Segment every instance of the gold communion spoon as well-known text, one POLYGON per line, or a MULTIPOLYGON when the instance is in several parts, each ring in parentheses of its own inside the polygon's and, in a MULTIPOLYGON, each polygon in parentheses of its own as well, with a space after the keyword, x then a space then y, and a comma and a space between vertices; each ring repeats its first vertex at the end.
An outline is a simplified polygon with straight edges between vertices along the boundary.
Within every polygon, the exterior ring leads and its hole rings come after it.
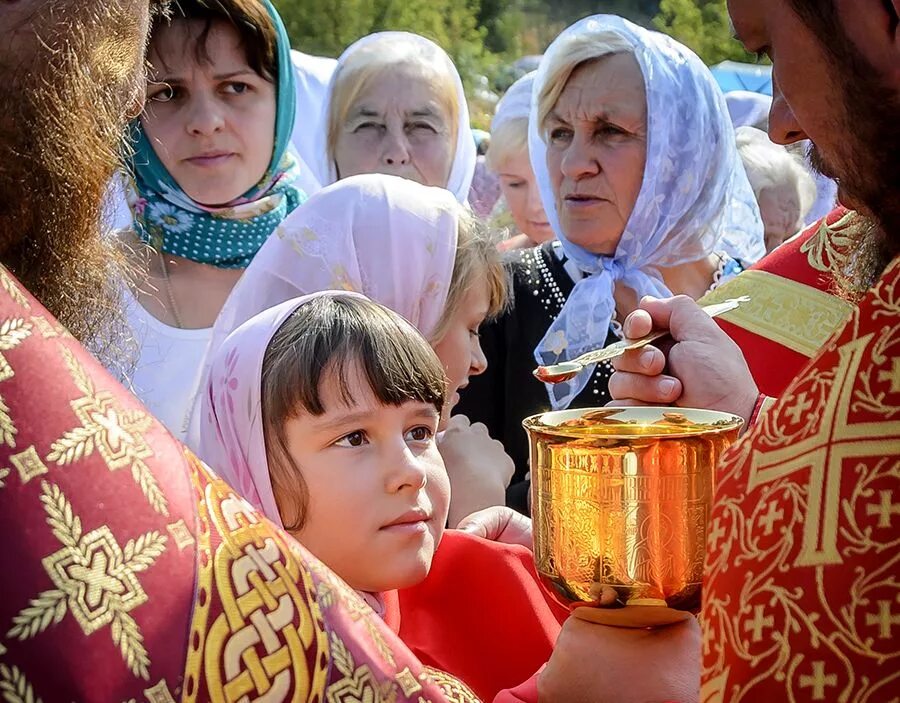
MULTIPOLYGON (((539 366, 533 371, 533 375, 542 382, 553 384, 565 382, 573 378, 583 371, 587 366, 615 358, 628 351, 639 349, 669 334, 667 330, 653 331, 644 337, 634 340, 623 340, 610 345, 604 348, 588 352, 572 360, 546 366, 539 366)), ((700 308, 712 318, 737 308, 742 304, 750 301, 749 295, 730 299, 720 303, 703 306, 700 308)))

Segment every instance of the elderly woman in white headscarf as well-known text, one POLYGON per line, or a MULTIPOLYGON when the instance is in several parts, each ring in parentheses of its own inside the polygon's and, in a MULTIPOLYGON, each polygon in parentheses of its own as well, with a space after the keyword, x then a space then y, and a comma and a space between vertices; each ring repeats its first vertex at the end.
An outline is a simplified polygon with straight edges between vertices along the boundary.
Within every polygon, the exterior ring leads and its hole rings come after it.
POLYGON ((520 253, 515 266, 514 309, 485 331, 483 342, 491 370, 473 382, 463 395, 460 411, 485 423, 517 462, 517 479, 527 471, 527 442, 520 424, 523 417, 543 410, 603 405, 608 399, 609 366, 594 367, 567 383, 542 387, 530 375, 536 364, 556 363, 618 340, 619 322, 636 307, 642 296, 685 294, 697 299, 765 254, 762 224, 756 202, 736 149, 734 133, 723 97, 708 69, 693 52, 666 36, 645 30, 615 16, 597 15, 574 24, 554 41, 542 60, 533 88, 529 140, 530 155, 547 217, 559 241, 520 253))
POLYGON ((531 107, 531 96, 536 72, 532 72, 517 80, 508 90, 498 104, 491 125, 491 141, 486 160, 488 168, 498 176, 503 197, 502 204, 509 212, 517 233, 504 243, 501 248, 509 249, 535 246, 554 239, 555 235, 547 219, 528 152, 528 126, 531 107))
POLYGON ((770 252, 804 228, 807 216, 817 197, 816 184, 812 175, 784 146, 771 142, 765 132, 753 127, 746 126, 736 129, 736 139, 739 153, 758 203, 765 229, 766 249, 770 252))
POLYGON ((317 179, 323 187, 349 176, 372 173, 400 176, 426 185, 445 188, 454 194, 459 202, 466 203, 476 163, 476 149, 470 128, 467 104, 459 74, 447 53, 430 40, 412 33, 391 31, 372 34, 352 44, 339 59, 327 91, 315 167, 317 179))

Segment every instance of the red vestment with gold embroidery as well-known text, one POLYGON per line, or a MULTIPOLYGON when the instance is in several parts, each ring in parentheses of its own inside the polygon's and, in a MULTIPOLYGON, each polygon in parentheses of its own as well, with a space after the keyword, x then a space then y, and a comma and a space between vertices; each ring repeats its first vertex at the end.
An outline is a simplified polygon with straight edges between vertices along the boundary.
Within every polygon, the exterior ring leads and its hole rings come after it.
POLYGON ((144 407, 108 375, 5 270, 0 267, 0 566, 4 591, 0 603, 0 688, 5 700, 59 702, 289 701, 334 703, 368 701, 452 702, 475 701, 473 693, 450 675, 424 667, 357 595, 291 538, 263 518, 166 432, 144 407))
POLYGON ((900 257, 852 311, 848 320, 744 438, 730 449, 719 468, 716 498, 710 520, 704 599, 703 701, 732 703, 766 701, 893 701, 900 695, 900 257))
POLYGON ((702 303, 711 303, 746 295, 751 301, 717 319, 720 325, 740 347, 760 391, 770 396, 778 397, 834 332, 842 326, 853 308, 851 304, 833 294, 834 269, 841 265, 853 229, 861 223, 858 214, 841 208, 787 242, 752 267, 703 298, 702 303))

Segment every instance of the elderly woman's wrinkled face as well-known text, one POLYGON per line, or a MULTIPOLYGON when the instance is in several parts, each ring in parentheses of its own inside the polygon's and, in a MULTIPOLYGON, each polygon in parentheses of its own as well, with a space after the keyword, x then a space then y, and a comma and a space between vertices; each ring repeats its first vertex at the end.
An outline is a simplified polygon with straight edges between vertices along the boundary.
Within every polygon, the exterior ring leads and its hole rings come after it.
POLYGON ((647 145, 647 112, 645 86, 640 68, 633 55, 621 53, 584 63, 574 70, 545 122, 544 133, 547 144, 547 163, 562 231, 570 241, 595 254, 613 255, 637 200, 642 185, 647 145))
POLYGON ((453 159, 455 135, 451 132, 452 117, 440 99, 437 88, 419 69, 402 67, 374 77, 360 93, 341 126, 335 146, 334 160, 339 178, 368 173, 381 173, 403 177, 428 186, 447 187, 453 159))

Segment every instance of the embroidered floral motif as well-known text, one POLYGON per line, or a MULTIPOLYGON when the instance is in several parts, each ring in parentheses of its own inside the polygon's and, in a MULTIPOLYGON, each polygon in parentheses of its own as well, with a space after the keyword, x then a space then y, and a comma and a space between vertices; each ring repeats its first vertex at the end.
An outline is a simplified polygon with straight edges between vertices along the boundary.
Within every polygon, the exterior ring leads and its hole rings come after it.
POLYGON ((326 700, 330 703, 379 703, 383 700, 382 691, 367 664, 357 667, 352 654, 342 641, 336 634, 332 632, 330 648, 333 665, 342 677, 330 685, 326 692, 326 700))
POLYGON ((18 284, 8 272, 4 266, 0 265, 0 286, 20 308, 30 309, 30 304, 18 284))
POLYGON ((807 255, 809 264, 813 269, 826 273, 833 273, 838 271, 843 264, 853 240, 853 228, 860 225, 858 215, 854 212, 849 212, 831 225, 827 225, 827 220, 823 220, 816 233, 800 246, 800 251, 807 255))
POLYGON ((69 349, 61 347, 62 353, 77 388, 84 396, 69 403, 81 425, 67 432, 52 444, 46 461, 63 466, 68 466, 92 455, 95 450, 100 454, 110 471, 128 468, 152 507, 161 514, 168 515, 167 500, 145 460, 153 456, 153 451, 143 435, 152 427, 152 417, 140 410, 122 410, 114 395, 107 391, 96 391, 92 380, 69 349))
POLYGON ((70 612, 86 636, 109 625, 113 641, 119 647, 122 657, 134 675, 148 680, 150 662, 139 627, 129 613, 148 600, 136 574, 148 569, 165 550, 166 537, 153 531, 128 541, 122 549, 108 526, 102 525, 86 534, 82 534, 82 523, 59 486, 43 481, 41 500, 54 535, 62 545, 61 549, 43 559, 44 568, 56 588, 41 593, 12 620, 14 624, 7 636, 23 640, 33 637, 64 618, 70 612))
POLYGON ((458 679, 444 671, 432 667, 426 666, 425 671, 422 677, 426 676, 436 683, 447 701, 447 703, 478 703, 478 698, 471 689, 458 679))
POLYGON ((0 664, 0 693, 2 693, 4 701, 11 703, 42 703, 41 699, 35 695, 34 691, 31 685, 27 680, 24 673, 16 666, 8 666, 4 664, 0 664))
MULTIPOLYGON (((6 381, 14 377, 14 371, 2 353, 14 349, 30 336, 32 329, 32 324, 20 318, 4 320, 0 326, 0 382, 6 381)), ((0 441, 13 449, 16 445, 15 438, 17 430, 10 415, 10 411, 1 394, 0 396, 0 441)), ((8 281, 8 275, 0 268, 7 279, 0 277, 0 281, 8 281)), ((9 280, 8 285, 17 290, 14 283, 9 280)), ((8 283, 4 282, 4 288, 8 283)))

